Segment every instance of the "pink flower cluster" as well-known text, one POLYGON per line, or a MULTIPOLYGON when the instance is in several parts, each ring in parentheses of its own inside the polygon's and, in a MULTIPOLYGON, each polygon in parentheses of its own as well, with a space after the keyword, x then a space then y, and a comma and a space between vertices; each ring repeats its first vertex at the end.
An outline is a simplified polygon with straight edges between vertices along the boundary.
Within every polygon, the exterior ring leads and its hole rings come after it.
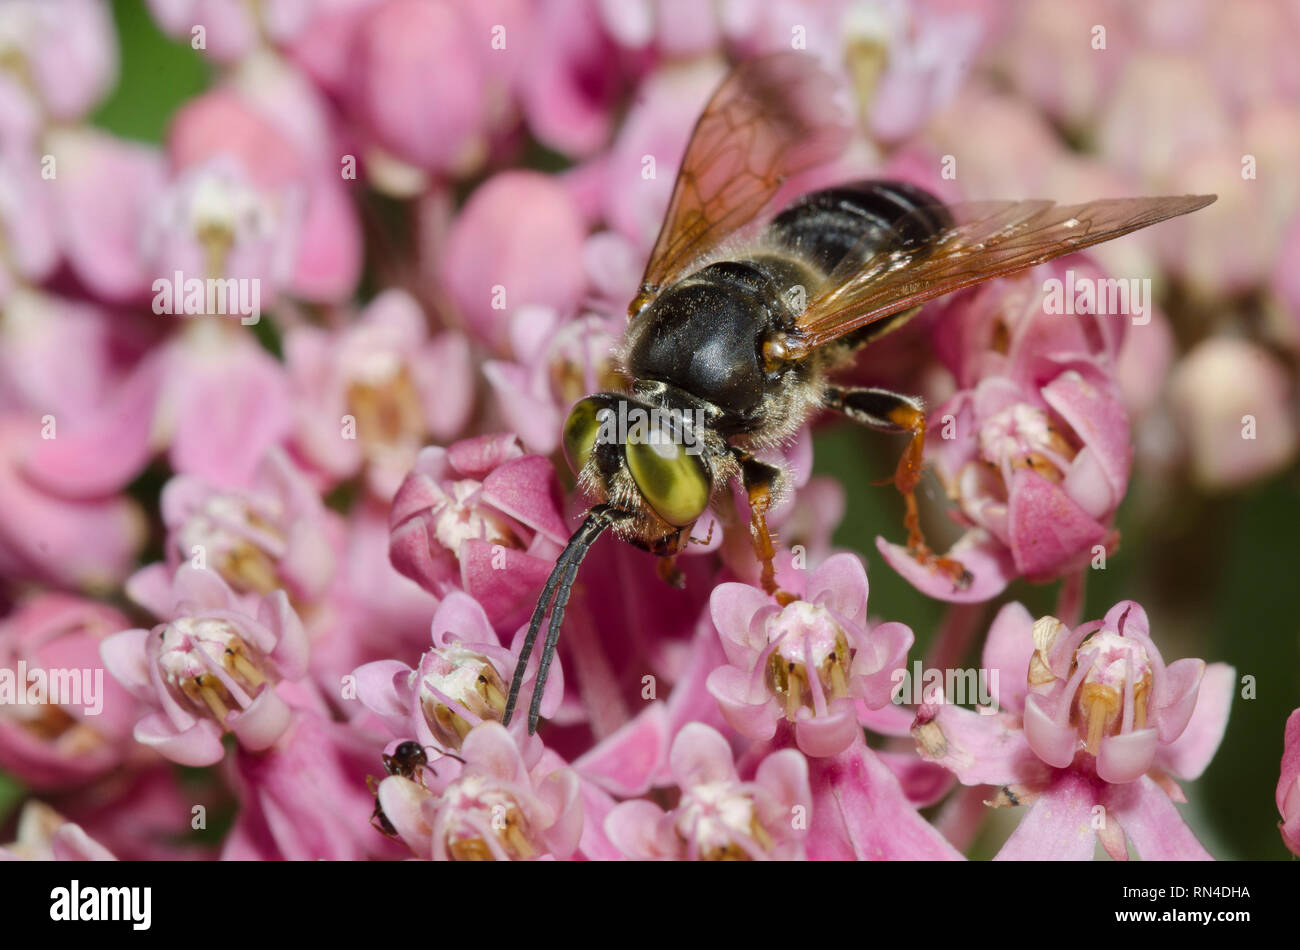
MULTIPOLYGON (((733 3, 366 0, 239 3, 148 0, 159 29, 210 60, 215 81, 170 117, 161 145, 128 141, 89 123, 119 74, 110 8, 93 0, 10 0, 0 14, 0 769, 31 794, 3 858, 448 859, 961 859, 988 808, 930 822, 920 810, 968 794, 1027 809, 1001 858, 1092 858, 1097 842, 1113 857, 1208 858, 1174 806, 1220 746, 1236 679, 1230 666, 1161 658, 1162 622, 1129 600, 1082 624, 1084 573, 1118 550, 1117 514, 1137 464, 1187 457, 1209 487, 1241 485, 1287 464, 1297 445, 1286 370, 1259 341, 1209 337, 1176 370, 1168 321, 1051 313, 1045 287, 1072 274, 1104 281, 1120 257, 1072 257, 938 301, 856 372, 924 390, 931 404, 926 452, 957 526, 950 548, 977 580, 960 591, 925 568, 882 526, 879 552, 916 589, 968 613, 1019 580, 1062 583, 1061 621, 1008 602, 988 629, 981 672, 996 674, 993 709, 967 709, 941 694, 913 703, 903 685, 915 663, 958 647, 897 621, 871 598, 863 559, 830 543, 845 509, 842 485, 813 471, 809 430, 779 450, 795 489, 771 514, 785 603, 759 588, 743 501, 725 494, 679 562, 684 588, 665 585, 651 556, 607 536, 582 567, 541 704, 542 730, 501 723, 530 613, 584 506, 557 449, 565 413, 578 397, 622 384, 613 356, 694 118, 731 61, 796 45, 843 74, 859 113, 852 156, 824 175, 903 178, 954 199, 977 197, 997 166, 1063 200, 1074 181, 1211 192, 1216 143, 1170 121, 1150 135, 1132 126, 1176 95, 1200 42, 1215 44, 1213 4, 1176 38, 1117 9, 1113 28, 1141 36, 1075 88, 1044 81, 1052 33, 1035 12, 1009 18, 993 3, 733 3), (1099 155, 1066 157, 1047 120, 1095 125, 1099 155), (191 835, 196 808, 237 812, 220 844, 191 835), (1173 142, 1200 150, 1187 179, 1166 180, 1159 152, 1173 142), (990 91, 976 62, 1009 62, 1021 99, 990 91), (1245 456, 1219 458, 1247 411, 1262 435, 1245 456), (29 683, 1 679, 18 668, 50 672, 43 698, 28 704, 29 683), (978 126, 954 183, 937 159, 978 126), (1140 426, 1163 422, 1176 446, 1147 450, 1140 426), (1202 393, 1232 380, 1220 404, 1202 393), (171 763, 198 770, 181 785, 171 763)), ((1268 188, 1196 218, 1148 258, 1207 298, 1259 287, 1287 314, 1271 344, 1300 341, 1298 267, 1258 268, 1269 254, 1300 256, 1300 196, 1268 188), (1236 234, 1262 232, 1263 248, 1231 247, 1236 234)), ((1222 128, 1266 128, 1259 163, 1299 159, 1295 76, 1270 59, 1244 78, 1222 63, 1200 78, 1222 128)), ((1290 719, 1277 794, 1284 842, 1300 854, 1300 723, 1290 719)), ((525 697, 538 680, 536 651, 524 674, 525 697)))

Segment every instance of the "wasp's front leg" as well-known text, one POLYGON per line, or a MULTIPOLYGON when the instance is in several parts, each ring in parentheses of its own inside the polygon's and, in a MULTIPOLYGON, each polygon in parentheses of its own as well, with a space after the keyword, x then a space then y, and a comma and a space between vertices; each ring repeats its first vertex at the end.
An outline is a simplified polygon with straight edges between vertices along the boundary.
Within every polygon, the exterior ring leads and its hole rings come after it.
POLYGON ((774 558, 776 550, 774 537, 767 524, 767 513, 772 505, 775 489, 782 475, 778 468, 747 455, 740 455, 742 480, 747 493, 751 514, 751 535, 755 552, 761 567, 761 581, 764 591, 775 597, 779 604, 785 605, 797 600, 797 596, 778 588, 775 576, 774 558))
POLYGON ((956 587, 963 588, 970 586, 972 576, 958 560, 937 555, 929 548, 922 533, 915 491, 921 477, 926 427, 926 416, 920 399, 874 387, 854 388, 831 387, 823 398, 825 406, 869 427, 883 431, 910 433, 911 438, 895 472, 894 484, 905 500, 904 524, 908 534, 908 549, 917 560, 947 575, 956 587))

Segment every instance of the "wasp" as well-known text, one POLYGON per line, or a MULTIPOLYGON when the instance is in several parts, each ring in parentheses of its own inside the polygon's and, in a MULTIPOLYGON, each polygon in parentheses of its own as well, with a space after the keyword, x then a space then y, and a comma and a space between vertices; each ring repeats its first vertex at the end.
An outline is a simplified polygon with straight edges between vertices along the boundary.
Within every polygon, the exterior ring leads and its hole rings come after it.
POLYGON ((749 498, 751 535, 764 589, 784 604, 792 600, 775 582, 775 544, 765 516, 788 490, 789 473, 757 456, 762 450, 784 444, 815 412, 832 411, 874 429, 911 436, 892 480, 904 498, 909 553, 962 588, 973 579, 961 563, 930 551, 921 530, 915 492, 921 473, 927 417, 920 399, 883 388, 837 386, 833 378, 863 347, 903 325, 925 302, 987 280, 997 278, 1202 208, 1216 195, 1109 199, 1064 206, 1037 200, 946 204, 919 187, 895 180, 856 181, 805 194, 769 218, 766 211, 787 179, 837 156, 849 134, 834 108, 835 81, 806 54, 787 52, 751 60, 735 69, 716 90, 694 128, 616 358, 626 391, 594 394, 574 404, 564 424, 562 443, 580 490, 595 502, 559 557, 538 599, 513 677, 503 720, 510 723, 527 665, 549 608, 550 617, 529 710, 528 732, 536 730, 541 699, 572 586, 585 555, 604 531, 669 560, 683 550, 705 510, 738 482, 749 498))

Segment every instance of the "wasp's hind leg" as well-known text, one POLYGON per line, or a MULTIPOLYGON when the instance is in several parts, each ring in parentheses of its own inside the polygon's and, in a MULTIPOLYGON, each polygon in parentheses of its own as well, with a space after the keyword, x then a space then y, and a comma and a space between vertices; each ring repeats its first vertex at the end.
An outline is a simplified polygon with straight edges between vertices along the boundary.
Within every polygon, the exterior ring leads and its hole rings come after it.
POLYGON ((959 561, 936 555, 926 543, 922 532, 915 493, 923 467, 923 453, 926 429, 926 415, 919 399, 883 389, 830 387, 823 400, 825 406, 871 428, 883 431, 910 433, 911 438, 895 472, 894 483, 906 502, 904 524, 908 534, 908 550, 917 560, 948 576, 957 588, 969 587, 971 575, 959 561))
POLYGON ((775 540, 767 524, 766 515, 772 504, 776 487, 782 475, 778 468, 747 455, 740 455, 742 481, 747 493, 751 514, 751 535, 755 552, 761 567, 761 581, 764 591, 774 596, 783 606, 799 599, 794 595, 780 589, 777 585, 773 560, 776 552, 775 540))

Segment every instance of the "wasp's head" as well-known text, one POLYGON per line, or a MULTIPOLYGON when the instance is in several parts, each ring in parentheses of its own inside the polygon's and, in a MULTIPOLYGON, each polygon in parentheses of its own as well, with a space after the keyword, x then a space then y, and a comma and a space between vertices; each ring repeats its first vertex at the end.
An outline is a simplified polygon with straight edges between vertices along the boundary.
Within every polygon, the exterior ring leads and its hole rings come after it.
POLYGON ((659 522, 672 529, 690 528, 704 512, 712 494, 712 477, 701 440, 700 422, 688 412, 649 406, 626 395, 605 393, 583 398, 573 407, 564 425, 563 443, 567 458, 589 492, 637 515, 647 506, 659 522))
POLYGON ((630 543, 662 555, 676 554, 690 537, 690 529, 707 508, 712 494, 713 474, 701 439, 706 425, 698 413, 651 405, 627 395, 605 393, 582 398, 571 410, 564 425, 563 447, 583 489, 597 501, 559 556, 538 600, 516 667, 502 721, 508 725, 520 693, 529 656, 549 608, 551 615, 529 709, 529 734, 536 730, 547 673, 570 592, 583 559, 598 537, 609 527, 630 543))

